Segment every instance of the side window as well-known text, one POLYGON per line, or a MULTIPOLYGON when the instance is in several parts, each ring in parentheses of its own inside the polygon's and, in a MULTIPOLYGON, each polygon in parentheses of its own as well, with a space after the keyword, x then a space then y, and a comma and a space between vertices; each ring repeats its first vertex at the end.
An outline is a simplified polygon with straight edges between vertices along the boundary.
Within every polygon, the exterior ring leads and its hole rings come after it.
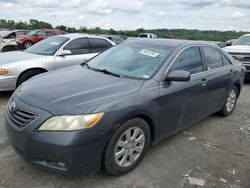
POLYGON ((91 38, 89 39, 90 41, 91 48, 93 53, 97 53, 102 52, 111 47, 111 45, 107 40, 95 38, 91 38))
POLYGON ((45 36, 45 32, 43 31, 39 31, 35 34, 38 36, 45 36))
POLYGON ((53 32, 50 32, 46 31, 45 34, 46 32, 46 36, 52 36, 57 35, 53 32))
POLYGON ((202 60, 199 48, 197 47, 190 47, 181 52, 174 62, 170 69, 170 71, 179 70, 187 71, 191 73, 189 74, 193 74, 198 73, 203 71, 202 60))
POLYGON ((205 58, 208 68, 208 70, 218 68, 223 66, 223 64, 221 54, 217 49, 210 47, 202 47, 204 54, 205 58))
POLYGON ((223 54, 221 54, 224 66, 229 65, 231 65, 232 64, 228 58, 223 54))
POLYGON ((64 50, 70 50, 72 54, 70 55, 74 55, 85 54, 89 52, 89 43, 87 38, 79 38, 81 39, 76 39, 72 41, 64 47, 64 50))

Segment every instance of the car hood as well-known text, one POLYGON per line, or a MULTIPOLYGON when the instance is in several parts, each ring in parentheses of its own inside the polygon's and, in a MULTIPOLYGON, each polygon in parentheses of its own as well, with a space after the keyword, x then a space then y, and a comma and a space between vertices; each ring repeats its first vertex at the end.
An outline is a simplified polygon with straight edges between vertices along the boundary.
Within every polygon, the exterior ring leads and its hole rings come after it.
POLYGON ((28 81, 18 88, 15 94, 19 99, 26 103, 45 110, 55 115, 70 114, 92 113, 94 112, 107 110, 110 106, 117 105, 118 101, 122 100, 122 97, 126 97, 138 91, 143 84, 143 80, 137 80, 117 77, 99 72, 92 71, 79 65, 54 71, 40 75, 28 81))
POLYGON ((0 31, 0 37, 2 37, 2 38, 7 36, 13 33, 16 33, 13 31, 0 31))
POLYGON ((250 53, 250 46, 248 45, 233 45, 231 46, 225 47, 224 50, 230 53, 230 52, 233 53, 250 53))
POLYGON ((32 60, 42 58, 48 57, 46 56, 40 55, 28 53, 27 52, 13 51, 15 52, 10 52, 0 53, 0 65, 16 62, 30 60, 28 61, 32 60))

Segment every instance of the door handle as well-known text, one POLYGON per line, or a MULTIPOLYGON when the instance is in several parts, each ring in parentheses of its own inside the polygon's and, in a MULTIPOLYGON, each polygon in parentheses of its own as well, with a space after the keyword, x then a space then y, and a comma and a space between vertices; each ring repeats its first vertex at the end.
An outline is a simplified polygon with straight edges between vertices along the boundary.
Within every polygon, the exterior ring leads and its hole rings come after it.
POLYGON ((231 68, 230 73, 230 75, 233 76, 233 70, 231 68))
POLYGON ((203 88, 204 87, 207 85, 207 79, 203 78, 205 79, 202 79, 201 83, 203 88))

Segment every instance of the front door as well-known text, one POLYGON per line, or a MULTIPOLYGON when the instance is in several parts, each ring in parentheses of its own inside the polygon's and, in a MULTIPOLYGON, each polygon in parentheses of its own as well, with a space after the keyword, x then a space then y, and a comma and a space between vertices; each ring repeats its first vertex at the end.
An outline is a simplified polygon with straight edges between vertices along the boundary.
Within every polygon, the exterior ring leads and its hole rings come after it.
POLYGON ((70 66, 77 65, 81 64, 87 61, 98 54, 99 53, 93 53, 91 52, 88 38, 80 38, 72 41, 63 48, 63 50, 68 50, 72 53, 70 55, 60 56, 56 56, 55 59, 55 69, 57 69, 70 66))
POLYGON ((203 117, 206 113, 207 97, 207 74, 204 70, 204 68, 199 47, 189 47, 181 52, 175 60, 168 72, 169 73, 175 70, 182 70, 187 71, 191 73, 191 80, 188 82, 171 82, 165 81, 160 84, 160 98, 159 102, 160 106, 160 120, 161 134, 163 135, 175 130, 180 129, 203 117))

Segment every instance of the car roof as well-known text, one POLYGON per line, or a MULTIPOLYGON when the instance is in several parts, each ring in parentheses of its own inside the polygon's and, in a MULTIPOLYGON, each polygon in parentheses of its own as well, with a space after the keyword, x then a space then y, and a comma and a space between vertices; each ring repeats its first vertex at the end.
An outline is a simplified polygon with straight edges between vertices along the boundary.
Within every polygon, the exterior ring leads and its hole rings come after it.
POLYGON ((101 36, 91 35, 87 34, 75 33, 69 33, 71 34, 58 35, 60 36, 69 37, 67 38, 74 39, 86 37, 91 38, 97 38, 106 39, 107 41, 107 39, 101 36))
POLYGON ((210 41, 193 41, 189 40, 171 39, 142 39, 134 38, 136 39, 131 39, 127 42, 136 43, 146 44, 157 45, 172 47, 176 47, 175 48, 182 45, 182 46, 199 45, 204 45, 217 46, 210 41))
POLYGON ((242 35, 245 36, 250 36, 250 34, 244 34, 246 35, 242 35))

